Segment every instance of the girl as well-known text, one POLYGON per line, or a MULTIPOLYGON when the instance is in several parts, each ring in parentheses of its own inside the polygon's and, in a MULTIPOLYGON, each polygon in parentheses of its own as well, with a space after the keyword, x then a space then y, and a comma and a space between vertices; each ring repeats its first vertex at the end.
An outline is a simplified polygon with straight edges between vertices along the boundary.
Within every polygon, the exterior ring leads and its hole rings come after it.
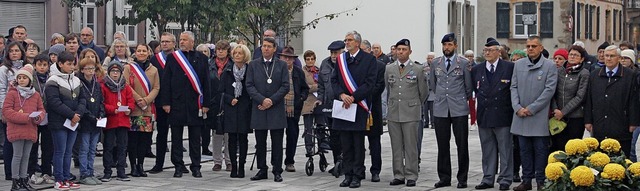
POLYGON ((117 164, 117 179, 123 181, 131 181, 125 172, 125 165, 127 142, 127 133, 131 126, 129 116, 131 112, 130 108, 134 108, 135 104, 132 93, 131 87, 127 85, 122 77, 123 66, 117 61, 112 61, 107 68, 108 74, 101 85, 102 91, 104 98, 104 106, 107 119, 107 123, 106 127, 103 131, 104 135, 104 152, 103 157, 104 175, 100 180, 103 182, 108 182, 111 180, 113 164, 117 164), (117 162, 114 162, 113 154, 117 155, 117 162), (126 105, 129 108, 123 109, 119 108, 126 105), (113 152, 116 147, 116 153, 113 152))
POLYGON ((3 115, 4 119, 7 123, 7 138, 12 144, 14 152, 11 166, 13 182, 11 190, 35 190, 29 183, 27 176, 27 167, 32 145, 37 139, 37 126, 44 117, 45 113, 43 104, 39 94, 32 86, 33 76, 33 66, 27 65, 17 72, 17 81, 10 89, 3 105, 3 115), (32 112, 40 112, 36 116, 32 117, 32 112))
POLYGON ((81 60, 79 66, 80 73, 76 75, 79 78, 83 85, 84 89, 87 93, 85 98, 87 111, 80 121, 79 136, 77 142, 79 150, 78 155, 80 166, 80 183, 90 185, 102 184, 94 175, 94 162, 96 151, 96 146, 100 136, 101 129, 96 127, 97 121, 105 117, 102 93, 100 84, 97 79, 98 74, 95 74, 101 71, 99 63, 96 59, 88 58, 88 57, 81 60))
POLYGON ((128 147, 129 158, 131 166, 131 173, 133 177, 146 177, 147 175, 143 168, 144 160, 145 156, 150 150, 152 142, 153 126, 155 108, 153 102, 158 94, 160 88, 158 70, 151 63, 149 59, 152 54, 151 48, 145 44, 138 44, 136 48, 135 57, 135 61, 130 63, 124 67, 123 75, 128 85, 133 87, 133 97, 136 103, 130 118, 131 124, 131 128, 128 134, 128 138, 129 142, 128 147))
POLYGON ((86 113, 86 106, 85 94, 80 79, 73 75, 75 56, 68 52, 63 52, 58 57, 58 61, 56 65, 51 66, 60 72, 56 74, 52 73, 45 86, 45 91, 48 115, 48 127, 51 131, 53 142, 54 155, 53 160, 54 177, 56 182, 54 188, 58 190, 78 189, 80 186, 71 181, 70 167, 72 152, 72 148, 78 132, 73 127, 78 125, 82 116, 86 113))

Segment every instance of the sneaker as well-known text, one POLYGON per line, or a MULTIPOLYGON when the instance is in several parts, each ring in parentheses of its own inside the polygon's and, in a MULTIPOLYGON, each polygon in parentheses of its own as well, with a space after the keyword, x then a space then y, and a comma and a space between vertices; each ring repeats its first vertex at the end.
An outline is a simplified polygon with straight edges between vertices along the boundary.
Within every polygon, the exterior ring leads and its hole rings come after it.
POLYGON ((65 183, 69 188, 70 189, 79 189, 80 187, 80 185, 78 184, 76 184, 72 181, 66 181, 65 183))
POLYGON ((63 182, 56 182, 54 186, 54 189, 59 190, 68 190, 70 189, 68 185, 67 185, 63 182))
POLYGON ((109 174, 105 174, 104 176, 100 178, 100 181, 103 182, 110 182, 111 180, 111 175, 109 174))
POLYGON ((98 179, 98 178, 94 176, 92 176, 88 177, 94 180, 94 183, 95 181, 97 185, 101 185, 102 183, 102 181, 98 179))
POLYGON ((115 179, 122 181, 130 181, 130 178, 128 176, 124 175, 123 176, 119 176, 115 179))
POLYGON ((286 165, 285 171, 290 172, 294 172, 296 171, 294 166, 293 164, 290 164, 286 165))
POLYGON ((49 184, 53 184, 55 183, 55 179, 52 177, 46 174, 45 174, 43 175, 42 176, 42 177, 44 181, 44 183, 49 184))
POLYGON ((29 179, 30 183, 32 184, 39 185, 37 184, 42 184, 44 180, 43 178, 36 175, 37 174, 32 174, 29 179))
POLYGON ((91 185, 97 185, 97 183, 90 177, 84 177, 86 178, 82 178, 79 182, 80 184, 91 185))

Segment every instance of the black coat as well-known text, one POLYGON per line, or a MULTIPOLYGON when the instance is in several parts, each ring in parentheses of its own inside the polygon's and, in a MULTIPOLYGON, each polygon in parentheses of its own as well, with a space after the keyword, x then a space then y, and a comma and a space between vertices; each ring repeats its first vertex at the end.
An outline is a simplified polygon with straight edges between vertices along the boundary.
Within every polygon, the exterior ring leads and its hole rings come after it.
POLYGON ((86 111, 81 120, 79 128, 80 132, 90 132, 101 131, 101 128, 96 127, 97 118, 102 118, 106 117, 105 109, 103 104, 104 98, 102 94, 101 85, 98 79, 94 78, 91 82, 86 79, 83 74, 79 73, 76 76, 82 81, 85 92, 86 107, 86 111), (94 102, 90 102, 93 97, 94 102))
MULTIPOLYGON (((208 117, 206 120, 207 126, 213 129, 218 129, 217 124, 218 124, 217 120, 218 120, 217 114, 219 113, 220 105, 220 99, 221 92, 219 92, 220 86, 220 77, 217 72, 218 68, 215 62, 215 57, 210 59, 208 65, 208 70, 207 70, 210 80, 210 90, 211 90, 210 94, 211 106, 209 112, 207 113, 208 117)), ((233 64, 230 57, 226 65, 233 64)))
POLYGON ((73 85, 74 88, 70 90, 61 84, 71 81, 76 81, 70 78, 71 77, 75 78, 75 76, 68 74, 56 74, 63 77, 51 76, 46 84, 45 93, 47 101, 46 109, 49 125, 48 123, 48 128, 61 130, 62 129, 67 129, 63 125, 67 119, 71 120, 75 114, 80 114, 81 118, 86 112, 86 101, 85 97, 86 92, 79 81, 73 85), (78 95, 74 99, 72 94, 78 95))
MULTIPOLYGON (((224 116, 222 122, 222 129, 224 133, 251 133, 252 131, 250 127, 251 111, 252 102, 246 87, 246 78, 247 74, 245 70, 245 79, 241 80, 243 89, 240 97, 236 98, 238 101, 236 105, 232 107, 231 103, 235 96, 235 90, 233 85, 235 82, 235 78, 233 72, 233 67, 234 63, 231 62, 226 65, 224 70, 220 77, 220 87, 219 92, 221 92, 222 100, 222 108, 224 112, 224 116)), ((244 66, 248 68, 248 65, 244 66)))
POLYGON ((318 100, 322 102, 321 106, 324 113, 330 117, 332 108, 333 101, 335 97, 333 90, 331 79, 334 71, 334 66, 335 64, 331 61, 331 57, 327 57, 322 61, 318 78, 318 100))
MULTIPOLYGON (((153 55, 151 59, 150 57, 150 61, 153 66, 157 68, 160 84, 162 84, 163 78, 164 73, 165 69, 160 63, 156 56, 157 55, 153 55)), ((159 93, 156 97, 156 98, 154 102, 155 105, 157 110, 162 110, 162 93, 159 93)))
POLYGON ((301 111, 303 107, 304 103, 304 102, 307 98, 309 93, 309 87, 305 80, 305 75, 301 68, 296 67, 292 67, 292 77, 294 92, 294 114, 297 118, 301 115, 301 111))
POLYGON ((593 124, 593 135, 596 139, 601 140, 605 138, 611 138, 623 141, 632 139, 632 134, 629 130, 629 126, 636 126, 640 125, 639 110, 639 105, 637 85, 635 82, 635 74, 632 69, 626 68, 618 64, 618 70, 611 79, 607 76, 606 67, 593 71, 590 75, 585 103, 584 116, 585 124, 593 124))
POLYGON ((256 59, 250 62, 247 69, 246 80, 246 89, 252 99, 251 129, 259 130, 272 130, 283 129, 287 127, 284 99, 289 90, 289 75, 286 62, 273 57, 271 66, 265 71, 266 65, 263 58, 256 59), (258 107, 267 98, 272 99, 272 106, 266 110, 259 110, 258 107), (272 83, 267 83, 267 72, 271 77, 272 83))
POLYGON ((489 76, 486 67, 487 63, 485 62, 477 65, 472 68, 471 74, 474 85, 472 90, 476 93, 477 107, 477 120, 480 128, 506 127, 511 126, 514 112, 511 103, 511 93, 510 89, 512 76, 514 67, 514 63, 500 59, 493 75, 489 76))
MULTIPOLYGON (((332 78, 333 89, 335 93, 335 99, 340 99, 340 95, 344 93, 344 94, 353 96, 355 105, 362 100, 366 100, 368 108, 371 108, 371 100, 367 98, 373 93, 376 86, 376 81, 378 72, 377 65, 377 61, 374 56, 361 50, 360 50, 353 60, 351 59, 349 53, 345 52, 347 60, 347 67, 350 72, 353 79, 358 88, 352 93, 349 92, 344 82, 338 66, 336 65, 332 78)), ((355 122, 351 122, 339 119, 333 119, 333 129, 337 130, 352 131, 365 131, 367 120, 370 113, 360 106, 357 106, 356 118, 355 122)))
MULTIPOLYGON (((160 94, 162 94, 162 104, 165 106, 171 106, 171 109, 168 115, 168 124, 175 126, 204 125, 205 121, 199 115, 198 103, 199 95, 192 86, 186 74, 177 62, 175 57, 172 54, 167 56, 167 61, 161 83, 160 94)), ((211 108, 210 90, 210 82, 207 70, 208 57, 200 52, 196 51, 181 52, 186 56, 197 75, 202 88, 203 96, 203 105, 201 106, 211 108)))
POLYGON ((368 132, 367 135, 375 135, 379 136, 383 134, 382 103, 382 98, 381 96, 385 88, 384 76, 386 68, 386 64, 378 59, 377 61, 377 73, 375 86, 370 97, 372 103, 372 107, 371 112, 373 121, 373 125, 368 132))

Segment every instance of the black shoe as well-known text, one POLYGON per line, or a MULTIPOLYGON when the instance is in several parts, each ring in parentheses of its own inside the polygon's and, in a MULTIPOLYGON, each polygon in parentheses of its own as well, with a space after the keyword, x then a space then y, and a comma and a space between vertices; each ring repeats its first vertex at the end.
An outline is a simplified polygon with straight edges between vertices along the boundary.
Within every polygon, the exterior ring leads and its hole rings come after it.
POLYGON ((148 172, 152 174, 156 174, 162 172, 163 170, 161 167, 155 166, 148 172))
POLYGON ((405 184, 405 181, 403 180, 398 179, 394 179, 388 184, 392 186, 398 185, 405 184))
POLYGON ((23 178, 19 179, 21 180, 23 188, 27 190, 28 191, 35 191, 36 189, 30 185, 29 180, 28 178, 23 178))
POLYGON ((196 178, 201 178, 202 176, 201 172, 199 171, 201 170, 192 170, 192 176, 196 178))
POLYGON ((361 185, 361 179, 359 178, 354 178, 351 182, 349 186, 349 188, 359 188, 361 185))
POLYGON ((138 169, 138 165, 136 164, 137 165, 132 165, 131 169, 131 173, 130 173, 132 177, 140 177, 140 174, 138 169))
POLYGON ((416 181, 414 180, 407 180, 406 186, 408 187, 412 187, 416 186, 416 181))
POLYGON ((154 154, 152 151, 148 151, 150 152, 146 153, 145 157, 148 158, 154 158, 157 156, 155 155, 154 154))
POLYGON ((250 178, 253 181, 265 179, 269 178, 268 177, 266 170, 260 170, 256 175, 250 178))
POLYGON ((510 190, 510 185, 506 184, 500 184, 499 190, 510 190))
POLYGON ((347 187, 351 184, 352 180, 352 177, 350 176, 345 176, 345 179, 338 185, 341 187, 347 187))
POLYGON ((475 189, 478 190, 486 189, 490 188, 494 188, 494 185, 489 184, 482 182, 480 184, 475 186, 475 189))
POLYGON ((532 186, 531 182, 527 183, 526 182, 522 182, 521 184, 513 188, 514 191, 525 191, 532 190, 532 186))
POLYGON ((173 177, 180 178, 181 178, 183 173, 183 169, 187 169, 185 168, 180 166, 176 166, 175 169, 175 171, 173 177))
POLYGON ((518 176, 520 175, 516 173, 513 178, 513 182, 521 182, 522 181, 520 176, 518 176))
POLYGON ((70 175, 71 177, 69 181, 74 181, 78 178, 73 174, 71 172, 70 175))
POLYGON ((236 177, 240 178, 244 178, 245 177, 244 164, 245 163, 240 163, 238 167, 238 176, 236 177))
POLYGON ((144 171, 143 164, 138 164, 137 167, 138 165, 137 169, 140 176, 141 177, 146 177, 148 176, 146 172, 144 171))
POLYGON ((545 185, 545 183, 543 182, 538 182, 537 185, 537 190, 543 190, 543 189, 545 185))
POLYGON ((457 188, 467 188, 467 183, 463 183, 461 182, 457 184, 457 188))
POLYGON ((274 174, 274 182, 282 182, 283 180, 282 176, 280 175, 282 174, 274 174))
MULTIPOLYGON (((11 180, 13 179, 9 176, 5 176, 5 180, 11 180)), ((1 158, 1 157, 0 156, 0 158, 1 158)))
POLYGON ((186 167, 182 167, 182 173, 189 173, 190 172, 186 167))
POLYGON ((202 155, 211 156, 212 156, 212 152, 207 149, 203 149, 202 154, 202 155))
POLYGON ((446 182, 440 181, 434 184, 435 189, 436 188, 445 187, 451 186, 451 183, 450 182, 446 182))
POLYGON ((11 191, 18 191, 23 190, 23 188, 21 184, 19 179, 12 179, 12 184, 11 191))
POLYGON ((380 179, 379 174, 372 174, 371 182, 380 182, 380 179))

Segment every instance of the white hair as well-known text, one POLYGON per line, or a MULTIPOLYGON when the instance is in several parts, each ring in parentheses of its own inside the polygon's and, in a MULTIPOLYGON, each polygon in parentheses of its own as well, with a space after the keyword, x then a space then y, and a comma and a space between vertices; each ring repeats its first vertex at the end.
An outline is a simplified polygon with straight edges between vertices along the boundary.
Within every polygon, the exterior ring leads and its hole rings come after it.
POLYGON ((584 42, 580 41, 577 41, 573 43, 573 45, 582 47, 583 49, 585 46, 584 42))
POLYGON ((430 52, 426 55, 429 56, 434 56, 435 58, 436 54, 435 52, 430 52))
POLYGON ((465 51, 464 55, 466 56, 469 55, 474 55, 474 52, 472 50, 469 50, 465 51))
POLYGON ((621 55, 621 51, 619 47, 615 45, 611 45, 607 47, 606 47, 604 51, 608 51, 615 50, 618 57, 619 56, 621 55))
POLYGON ((361 43, 362 41, 362 39, 360 33, 356 32, 358 31, 352 30, 354 31, 349 31, 346 35, 346 36, 353 35, 353 37, 356 42, 361 43))
POLYGON ((193 32, 189 31, 185 31, 181 33, 181 35, 183 34, 187 34, 189 38, 191 41, 195 41, 195 37, 193 32))
POLYGON ((81 29, 84 30, 89 30, 89 31, 93 36, 94 32, 93 29, 92 29, 89 27, 85 27, 81 29))

